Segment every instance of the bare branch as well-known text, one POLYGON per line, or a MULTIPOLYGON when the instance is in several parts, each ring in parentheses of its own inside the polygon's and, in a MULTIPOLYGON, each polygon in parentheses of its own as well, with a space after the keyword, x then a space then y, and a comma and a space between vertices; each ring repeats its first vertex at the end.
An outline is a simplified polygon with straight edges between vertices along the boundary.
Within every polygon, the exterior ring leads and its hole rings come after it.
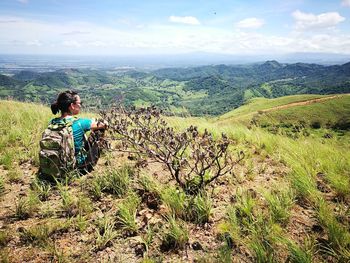
POLYGON ((124 151, 128 148, 133 150, 139 154, 150 157, 151 159, 165 164, 170 173, 171 177, 187 192, 196 193, 219 177, 229 173, 232 169, 244 156, 242 153, 234 163, 228 152, 228 147, 232 143, 223 133, 219 140, 214 140, 212 135, 206 130, 201 135, 198 131, 197 127, 193 126, 188 127, 184 132, 176 133, 164 120, 160 118, 160 112, 153 107, 134 110, 116 109, 101 114, 103 118, 109 122, 112 139, 121 140, 124 151))

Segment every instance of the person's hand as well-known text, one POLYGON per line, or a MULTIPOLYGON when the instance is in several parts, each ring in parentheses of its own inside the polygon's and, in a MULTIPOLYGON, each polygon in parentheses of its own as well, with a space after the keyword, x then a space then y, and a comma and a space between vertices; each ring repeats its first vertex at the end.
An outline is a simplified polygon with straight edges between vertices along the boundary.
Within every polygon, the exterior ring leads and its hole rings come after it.
POLYGON ((108 121, 104 120, 101 122, 104 126, 104 128, 106 131, 109 127, 109 125, 108 121))

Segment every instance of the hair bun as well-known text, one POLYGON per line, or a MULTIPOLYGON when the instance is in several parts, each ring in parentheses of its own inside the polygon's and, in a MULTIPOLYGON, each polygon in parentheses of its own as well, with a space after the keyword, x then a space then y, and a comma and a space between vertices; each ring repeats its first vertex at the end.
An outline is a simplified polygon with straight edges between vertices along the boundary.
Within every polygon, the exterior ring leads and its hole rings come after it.
POLYGON ((59 112, 59 108, 57 100, 56 103, 55 101, 52 105, 51 103, 51 110, 53 114, 57 114, 59 112))

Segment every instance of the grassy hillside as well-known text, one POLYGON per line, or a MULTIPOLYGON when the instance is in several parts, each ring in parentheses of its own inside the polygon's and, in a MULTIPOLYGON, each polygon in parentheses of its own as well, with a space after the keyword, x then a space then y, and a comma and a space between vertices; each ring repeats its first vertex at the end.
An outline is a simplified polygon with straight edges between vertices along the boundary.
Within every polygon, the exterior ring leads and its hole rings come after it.
POLYGON ((50 116, 50 111, 48 108, 38 104, 25 103, 10 101, 0 101, 0 118, 2 124, 0 130, 0 149, 1 153, 0 160, 0 165, 4 165, 5 168, 18 170, 19 163, 29 161, 37 163, 38 145, 38 140, 49 120, 50 116))
POLYGON ((283 105, 295 102, 300 102, 316 98, 326 97, 325 96, 319 95, 308 95, 302 94, 304 95, 296 95, 277 98, 272 99, 264 98, 254 98, 248 101, 242 106, 229 112, 222 115, 221 115, 219 119, 234 118, 243 118, 247 115, 250 115, 255 113, 259 111, 260 110, 264 110, 283 105))
MULTIPOLYGON (((216 139, 223 131, 233 141, 231 153, 234 157, 240 151, 245 154, 244 161, 235 166, 231 173, 224 176, 200 195, 195 197, 187 195, 171 180, 167 171, 163 166, 152 162, 147 166, 135 168, 135 162, 125 154, 116 151, 106 152, 95 171, 85 176, 71 179, 56 185, 48 185, 35 178, 36 166, 35 157, 41 132, 51 115, 48 108, 39 105, 6 101, 0 101, 1 117, 7 125, 17 129, 2 129, 0 154, 9 157, 1 159, 0 176, 0 253, 2 261, 19 262, 37 261, 120 262, 346 262, 350 261, 350 212, 349 208, 350 192, 350 166, 349 141, 339 141, 337 136, 325 139, 321 136, 300 136, 294 139, 280 134, 274 134, 258 126, 247 127, 233 120, 239 115, 223 116, 219 119, 191 118, 167 118, 168 122, 178 130, 183 130, 191 124, 197 125, 201 131, 208 129, 216 139)), ((264 110, 284 103, 274 101, 267 106, 258 99, 253 111, 264 110)), ((287 103, 304 100, 305 97, 282 98, 287 103)), ((249 109, 237 109, 249 115, 249 109)), ((340 111, 336 115, 348 114, 340 111)), ((317 115, 322 116, 323 110, 317 115)))
POLYGON ((256 116, 256 121, 262 126, 266 126, 281 123, 292 125, 298 123, 302 123, 307 126, 330 128, 349 130, 350 128, 350 96, 344 95, 332 99, 321 101, 317 103, 296 106, 288 108, 283 108, 264 112, 258 116, 256 116))
POLYGON ((274 99, 258 98, 252 99, 247 103, 239 108, 231 111, 219 117, 217 120, 224 123, 229 121, 236 122, 240 122, 248 124, 254 120, 258 125, 266 126, 278 123, 285 123, 291 125, 299 123, 304 123, 308 126, 319 121, 321 126, 329 128, 343 121, 346 122, 350 112, 349 103, 350 105, 350 96, 346 95, 330 95, 326 96, 318 95, 294 95, 274 99))

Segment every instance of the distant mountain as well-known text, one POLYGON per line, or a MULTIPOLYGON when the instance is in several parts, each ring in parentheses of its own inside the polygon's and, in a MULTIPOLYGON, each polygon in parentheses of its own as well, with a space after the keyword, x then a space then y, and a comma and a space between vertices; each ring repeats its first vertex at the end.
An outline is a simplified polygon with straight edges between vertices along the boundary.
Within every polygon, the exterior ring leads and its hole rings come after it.
POLYGON ((21 71, 17 73, 13 76, 14 79, 22 81, 28 81, 33 80, 39 77, 40 75, 41 74, 37 72, 24 70, 25 71, 21 71))
POLYGON ((1 86, 3 87, 7 87, 12 88, 18 85, 22 84, 22 82, 15 79, 11 77, 4 75, 0 74, 0 88, 1 86))
POLYGON ((18 72, 12 77, 0 75, 0 83, 2 91, 0 97, 13 96, 20 100, 34 100, 45 101, 54 99, 59 91, 67 89, 77 90, 87 102, 86 104, 93 107, 105 107, 121 100, 127 106, 145 106, 153 104, 167 111, 186 112, 195 115, 201 115, 206 114, 215 115, 223 113, 240 106, 252 98, 258 97, 273 98, 290 95, 301 94, 319 94, 350 93, 350 62, 340 65, 334 65, 330 66, 298 62, 293 64, 281 63, 275 60, 270 60, 260 63, 237 65, 228 65, 224 64, 182 68, 165 68, 152 71, 138 71, 134 69, 126 70, 98 70, 65 68, 50 72, 40 72, 24 71, 18 72))

